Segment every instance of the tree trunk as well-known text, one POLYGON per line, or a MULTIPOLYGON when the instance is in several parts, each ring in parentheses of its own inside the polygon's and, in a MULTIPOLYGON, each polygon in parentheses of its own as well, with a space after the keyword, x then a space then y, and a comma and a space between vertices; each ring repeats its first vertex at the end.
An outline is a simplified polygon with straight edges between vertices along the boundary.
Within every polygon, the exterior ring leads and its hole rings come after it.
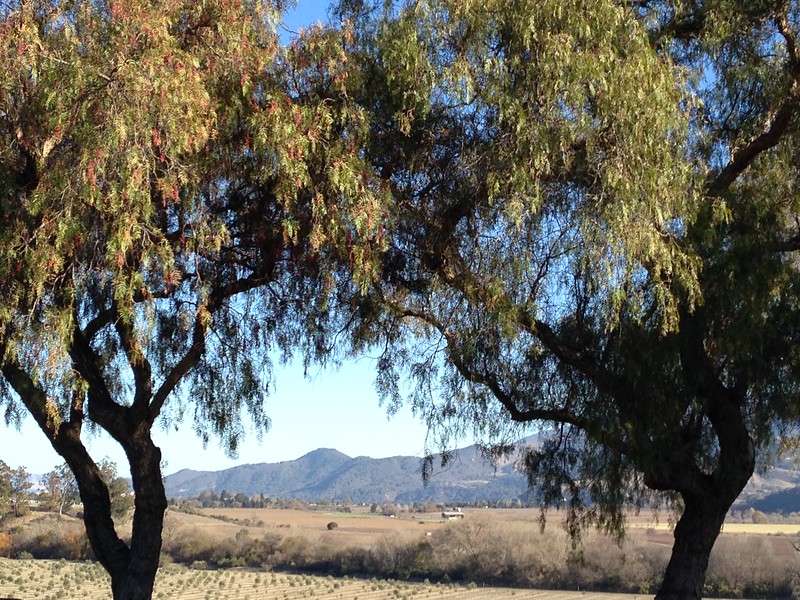
POLYGON ((151 440, 148 427, 143 433, 135 438, 127 451, 135 496, 133 524, 129 558, 126 567, 111 575, 113 599, 118 600, 150 600, 159 563, 162 543, 162 534, 164 515, 168 504, 163 484, 160 466, 161 460, 161 451, 151 440))
POLYGON ((63 438, 57 448, 73 470, 77 480, 84 511, 84 522, 88 538, 97 559, 109 573, 114 600, 150 600, 159 563, 163 522, 167 501, 160 470, 161 452, 152 441, 145 425, 141 427, 146 430, 139 435, 134 435, 125 441, 135 496, 132 537, 129 548, 117 535, 111 513, 111 501, 107 485, 102 479, 99 470, 80 442, 67 444, 63 438))
POLYGON ((656 600, 699 600, 702 596, 710 554, 732 502, 721 502, 711 489, 709 494, 688 497, 684 497, 685 509, 675 528, 673 549, 661 586, 656 596, 656 600))
POLYGON ((754 471, 755 463, 754 446, 741 419, 730 419, 723 429, 721 421, 719 429, 722 449, 718 466, 713 475, 703 477, 703 483, 690 491, 681 491, 685 509, 675 528, 673 550, 660 588, 656 596, 656 600, 699 600, 702 596, 710 554, 730 508, 746 485, 754 471))

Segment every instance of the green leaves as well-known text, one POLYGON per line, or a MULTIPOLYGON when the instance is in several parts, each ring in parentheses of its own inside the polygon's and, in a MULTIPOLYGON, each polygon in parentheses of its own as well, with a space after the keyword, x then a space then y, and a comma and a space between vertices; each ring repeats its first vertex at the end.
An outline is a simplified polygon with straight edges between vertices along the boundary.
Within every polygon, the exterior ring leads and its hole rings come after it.
MULTIPOLYGON (((394 18, 388 10, 374 38, 375 51, 392 103, 380 106, 394 122, 398 135, 409 136, 409 145, 427 144, 429 155, 447 156, 451 170, 442 179, 459 179, 488 199, 475 213, 497 232, 515 239, 521 226, 529 229, 529 236, 549 237, 549 218, 563 218, 582 243, 568 252, 597 289, 605 289, 605 315, 619 314, 621 297, 626 297, 627 310, 645 312, 655 297, 664 332, 676 328, 678 305, 698 302, 697 262, 679 243, 680 228, 693 220, 699 201, 697 172, 686 156, 689 131, 687 108, 691 103, 681 71, 651 47, 646 32, 627 10, 612 2, 489 2, 417 2, 394 18), (646 297, 627 296, 618 292, 630 288, 644 270, 651 274, 646 297)), ((511 294, 522 285, 504 268, 515 259, 486 254, 484 270, 496 272, 511 294)), ((421 180, 436 180, 430 169, 431 159, 418 157, 419 148, 410 148, 404 160, 414 160, 421 180)))

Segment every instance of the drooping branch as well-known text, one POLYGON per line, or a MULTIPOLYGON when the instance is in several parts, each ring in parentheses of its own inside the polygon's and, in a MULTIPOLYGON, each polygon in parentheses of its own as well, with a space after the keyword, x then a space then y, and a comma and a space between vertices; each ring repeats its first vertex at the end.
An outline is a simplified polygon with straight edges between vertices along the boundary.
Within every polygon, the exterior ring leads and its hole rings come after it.
POLYGON ((514 422, 525 423, 538 421, 568 424, 576 427, 597 441, 621 453, 627 450, 625 443, 619 436, 613 436, 592 426, 592 422, 565 407, 553 408, 531 408, 521 409, 513 391, 507 391, 501 383, 496 372, 480 370, 464 361, 459 349, 460 344, 448 327, 427 311, 402 308, 390 301, 384 300, 388 306, 392 306, 400 317, 418 320, 435 329, 446 340, 448 351, 448 359, 465 380, 484 387, 489 390, 506 411, 514 422))
POLYGON ((15 359, 6 357, 2 365, 2 373, 43 432, 47 435, 48 439, 53 440, 58 436, 60 424, 56 415, 50 414, 48 408, 47 395, 33 380, 30 376, 19 364, 15 359))

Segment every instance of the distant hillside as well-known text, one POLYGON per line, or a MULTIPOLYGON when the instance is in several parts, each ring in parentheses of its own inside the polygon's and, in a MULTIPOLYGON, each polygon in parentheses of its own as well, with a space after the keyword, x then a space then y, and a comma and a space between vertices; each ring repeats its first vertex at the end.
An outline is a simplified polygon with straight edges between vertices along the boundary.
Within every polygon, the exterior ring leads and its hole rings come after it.
POLYGON ((418 502, 461 502, 508 499, 523 496, 527 491, 526 477, 515 466, 517 462, 513 456, 495 467, 484 459, 477 447, 471 446, 458 451, 452 462, 443 470, 437 461, 427 487, 422 483, 421 458, 404 456, 378 459, 363 457, 352 458, 333 449, 317 449, 296 460, 277 463, 248 464, 216 472, 183 470, 164 478, 167 495, 171 497, 193 497, 205 490, 239 492, 247 494, 261 493, 269 497, 294 498, 311 501, 325 499, 336 500, 349 499, 356 503, 387 502, 407 503, 418 502))
MULTIPOLYGON (((517 467, 520 456, 520 450, 496 466, 486 461, 475 445, 457 451, 452 462, 444 470, 437 461, 427 486, 422 483, 421 458, 406 456, 376 459, 363 456, 354 458, 332 449, 317 449, 295 460, 276 463, 247 464, 216 472, 183 470, 164 478, 168 497, 195 497, 205 490, 239 492, 250 495, 258 493, 277 498, 294 498, 308 501, 349 499, 356 503, 391 502, 406 504, 417 502, 451 503, 501 500, 528 497, 526 476, 517 467)), ((752 508, 765 512, 800 513, 800 473, 790 463, 780 463, 763 474, 755 474, 733 507, 737 511, 752 508)), ((531 438, 525 443, 532 444, 535 438, 531 438)))
POLYGON ((796 512, 800 512, 800 473, 793 462, 787 461, 782 461, 775 467, 762 474, 758 473, 754 474, 747 486, 740 496, 734 506, 734 510, 746 510, 751 508, 769 513, 779 512, 785 514, 796 512))
POLYGON ((787 514, 800 512, 800 486, 777 492, 749 503, 749 507, 767 513, 778 513, 787 514))

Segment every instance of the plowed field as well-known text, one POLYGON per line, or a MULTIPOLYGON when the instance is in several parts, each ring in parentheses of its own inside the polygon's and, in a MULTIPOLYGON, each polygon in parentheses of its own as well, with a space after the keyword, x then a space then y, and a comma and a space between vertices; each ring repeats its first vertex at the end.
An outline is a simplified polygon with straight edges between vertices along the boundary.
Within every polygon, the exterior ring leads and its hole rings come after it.
MULTIPOLYGON (((525 600, 539 599, 556 600, 636 600, 637 596, 616 594, 591 594, 575 592, 545 591, 438 584, 305 576, 241 570, 202 571, 171 565, 159 572, 154 599, 185 600, 439 600, 497 600, 504 599, 525 600)), ((0 559, 0 596, 30 600, 107 600, 110 596, 109 581, 101 566, 90 563, 72 563, 61 561, 0 559)))

